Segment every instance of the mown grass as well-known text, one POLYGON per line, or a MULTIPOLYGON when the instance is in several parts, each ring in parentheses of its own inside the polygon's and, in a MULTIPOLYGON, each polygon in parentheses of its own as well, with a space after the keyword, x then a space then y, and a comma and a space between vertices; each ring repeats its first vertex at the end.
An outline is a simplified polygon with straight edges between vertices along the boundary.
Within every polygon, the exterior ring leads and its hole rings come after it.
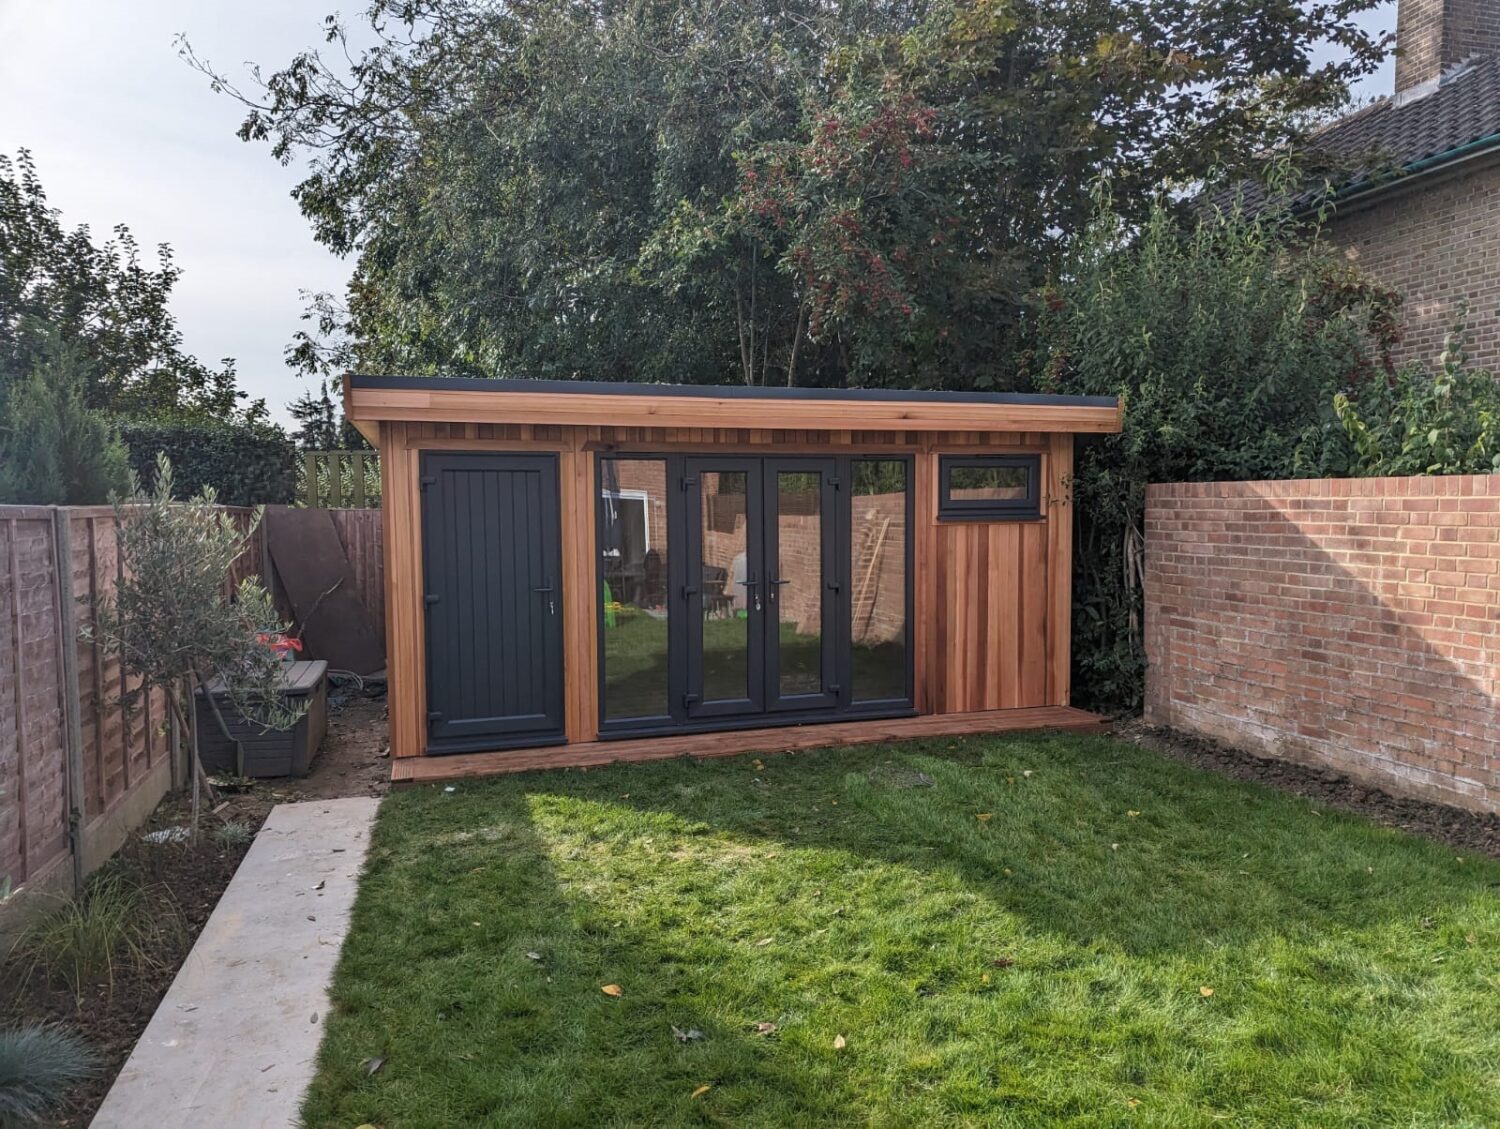
POLYGON ((1500 1114, 1500 866, 1255 786, 1214 777, 1112 738, 1039 737, 917 743, 797 755, 533 774, 397 794, 385 802, 334 989, 335 1006, 304 1115, 309 1126, 881 1125, 1070 1126, 1495 1126, 1500 1114))

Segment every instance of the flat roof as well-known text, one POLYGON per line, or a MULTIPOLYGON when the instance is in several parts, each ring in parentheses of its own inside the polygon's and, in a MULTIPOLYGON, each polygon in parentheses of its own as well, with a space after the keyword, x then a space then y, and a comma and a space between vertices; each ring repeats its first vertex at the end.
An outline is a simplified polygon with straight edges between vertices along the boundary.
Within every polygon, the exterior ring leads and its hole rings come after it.
POLYGON ((842 389, 653 384, 626 382, 347 375, 343 385, 346 418, 375 443, 381 422, 550 425, 597 427, 835 431, 902 431, 994 433, 1116 433, 1122 428, 1121 410, 1117 397, 886 389, 842 389))
POLYGON ((349 374, 344 377, 349 388, 430 391, 475 391, 501 394, 512 393, 582 395, 682 397, 782 401, 806 400, 846 402, 987 404, 1109 408, 1118 407, 1118 397, 997 392, 727 385, 687 385, 658 383, 539 379, 509 379, 474 377, 437 377, 349 374))

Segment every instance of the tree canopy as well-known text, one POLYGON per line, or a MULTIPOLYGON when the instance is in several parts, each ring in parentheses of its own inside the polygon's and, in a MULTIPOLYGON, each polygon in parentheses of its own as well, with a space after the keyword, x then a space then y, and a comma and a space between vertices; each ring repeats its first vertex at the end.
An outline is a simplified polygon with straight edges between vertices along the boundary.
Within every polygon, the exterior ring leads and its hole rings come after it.
POLYGON ((371 0, 363 15, 375 44, 355 52, 343 27, 330 16, 325 51, 307 51, 243 90, 185 47, 188 58, 250 107, 240 136, 269 142, 277 159, 312 163, 295 194, 319 241, 358 259, 345 321, 357 366, 398 371, 709 382, 1002 387, 1012 383, 1018 328, 1032 296, 1089 214, 1091 184, 1107 176, 1124 217, 1140 219, 1161 191, 1251 170, 1259 155, 1294 143, 1310 118, 1343 104, 1350 80, 1375 68, 1385 48, 1354 23, 1376 0, 1264 3, 1259 0, 521 0, 371 0))
POLYGON ((213 369, 188 354, 168 301, 180 275, 169 246, 159 245, 155 270, 142 261, 141 249, 127 227, 115 226, 113 239, 97 245, 88 227, 65 228, 57 211, 50 206, 30 154, 23 148, 14 161, 0 154, 0 406, 9 388, 46 366, 58 348, 66 349, 84 378, 81 393, 84 407, 121 417, 187 416, 265 418, 265 408, 237 390, 233 361, 226 359, 213 369))

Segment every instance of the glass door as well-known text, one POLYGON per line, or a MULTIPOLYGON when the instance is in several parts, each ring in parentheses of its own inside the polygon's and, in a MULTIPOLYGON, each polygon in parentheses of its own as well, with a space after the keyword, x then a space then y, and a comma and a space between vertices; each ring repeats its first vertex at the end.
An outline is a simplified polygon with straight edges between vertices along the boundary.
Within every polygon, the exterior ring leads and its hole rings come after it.
POLYGON ((835 644, 839 587, 836 576, 835 537, 836 464, 832 458, 766 459, 764 464, 766 613, 765 617, 766 691, 769 710, 825 709, 837 705, 839 687, 835 664, 835 644))
POLYGON ((766 614, 762 460, 750 458, 688 458, 683 477, 686 552, 683 588, 686 631, 686 690, 683 701, 689 719, 758 713, 765 711, 764 628, 766 614))

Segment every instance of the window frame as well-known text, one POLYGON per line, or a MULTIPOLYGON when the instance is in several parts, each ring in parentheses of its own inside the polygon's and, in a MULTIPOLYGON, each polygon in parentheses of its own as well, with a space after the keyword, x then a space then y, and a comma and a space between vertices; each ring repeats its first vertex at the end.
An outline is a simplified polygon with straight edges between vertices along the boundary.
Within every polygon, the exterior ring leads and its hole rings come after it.
POLYGON ((1042 518, 1040 493, 1041 477, 1041 455, 1037 453, 1026 454, 996 455, 943 454, 939 456, 939 482, 938 521, 983 521, 988 522, 1038 520, 1042 518), (954 499, 951 494, 951 479, 954 469, 1008 469, 1021 468, 1027 471, 1028 483, 1026 497, 1018 499, 954 499))

